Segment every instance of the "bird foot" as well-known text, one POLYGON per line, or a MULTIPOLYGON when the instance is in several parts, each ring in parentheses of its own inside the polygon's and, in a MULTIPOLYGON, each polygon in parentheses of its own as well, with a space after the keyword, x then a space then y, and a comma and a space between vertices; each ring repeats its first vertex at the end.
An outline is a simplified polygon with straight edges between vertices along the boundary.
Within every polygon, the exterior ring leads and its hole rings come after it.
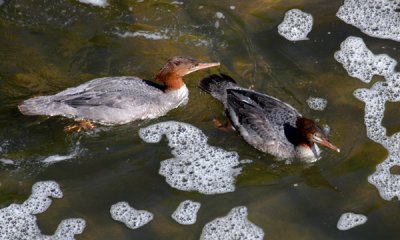
POLYGON ((214 118, 213 121, 214 124, 216 128, 217 128, 224 131, 228 131, 232 130, 232 125, 230 120, 229 120, 224 124, 221 123, 219 119, 214 118))
POLYGON ((79 133, 80 132, 83 130, 88 130, 92 129, 96 127, 94 124, 87 120, 79 120, 78 123, 67 126, 63 129, 67 132, 75 132, 75 131, 79 133))

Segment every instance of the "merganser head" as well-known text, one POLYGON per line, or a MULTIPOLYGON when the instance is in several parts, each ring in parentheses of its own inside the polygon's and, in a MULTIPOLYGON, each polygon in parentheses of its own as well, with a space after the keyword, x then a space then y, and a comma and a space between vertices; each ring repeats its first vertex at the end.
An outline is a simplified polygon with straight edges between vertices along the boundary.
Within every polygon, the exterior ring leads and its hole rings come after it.
POLYGON ((178 89, 184 85, 182 77, 190 73, 200 70, 220 65, 220 63, 203 63, 196 60, 190 57, 175 56, 169 59, 165 65, 160 69, 155 78, 166 85, 166 90, 174 90, 178 89))
POLYGON ((309 145, 316 143, 320 144, 335 151, 340 152, 340 149, 329 142, 328 138, 324 131, 312 120, 301 117, 296 120, 296 125, 298 129, 299 130, 303 140, 304 141, 309 145))

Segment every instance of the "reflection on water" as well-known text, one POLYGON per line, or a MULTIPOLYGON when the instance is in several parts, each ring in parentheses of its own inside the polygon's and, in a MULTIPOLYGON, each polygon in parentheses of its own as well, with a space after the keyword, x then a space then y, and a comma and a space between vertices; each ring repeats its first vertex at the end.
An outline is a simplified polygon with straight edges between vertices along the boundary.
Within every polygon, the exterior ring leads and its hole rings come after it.
MULTIPOLYGON (((5 207, 14 202, 21 203, 29 196, 33 183, 52 179, 60 184, 65 197, 55 200, 48 211, 37 216, 42 234, 52 235, 63 218, 82 218, 86 220, 86 227, 82 235, 77 235, 76 239, 198 239, 205 224, 220 216, 224 216, 235 206, 247 206, 249 220, 264 230, 268 239, 396 239, 399 206, 381 199, 375 187, 367 182, 367 178, 387 156, 385 149, 367 138, 364 123, 364 104, 352 96, 355 89, 368 87, 383 79, 375 76, 369 85, 350 77, 333 56, 347 36, 360 36, 374 54, 386 53, 398 61, 400 54, 397 42, 368 37, 355 28, 342 22, 334 15, 343 1, 313 0, 291 1, 287 0, 217 1, 184 1, 179 5, 170 0, 120 1, 109 1, 109 6, 102 8, 74 1, 48 0, 6 0, 0 9, 0 158, 15 162, 11 165, 0 161, 0 206, 5 207), (218 70, 213 69, 188 76, 186 80, 190 93, 189 105, 174 110, 162 118, 112 127, 103 127, 95 132, 68 135, 62 128, 72 121, 60 118, 27 117, 20 114, 16 106, 23 100, 33 96, 55 93, 97 77, 129 75, 150 79, 168 58, 177 55, 188 55, 203 61, 221 61, 220 70, 234 77, 240 85, 273 95, 292 105, 305 115, 331 127, 331 138, 343 151, 339 154, 324 150, 321 160, 312 166, 300 164, 285 165, 249 146, 234 132, 222 132, 214 128, 212 118, 223 118, 222 106, 211 97, 203 93, 196 87, 201 78, 218 70), (167 120, 183 121, 201 129, 208 138, 208 144, 239 153, 241 159, 253 159, 252 163, 246 165, 237 179, 235 192, 208 196, 193 192, 186 192, 171 188, 159 174, 160 160, 172 157, 167 141, 163 140, 158 144, 146 144, 138 135, 138 129, 167 120), (313 15, 314 24, 308 41, 290 42, 280 36, 276 26, 282 21, 285 11, 295 7, 313 15), (111 205, 125 200, 137 208, 148 210, 154 214, 153 221, 139 229, 132 230, 111 219, 109 211, 111 205), (178 204, 187 199, 201 203, 196 224, 189 226, 180 225, 170 217, 178 204), (344 211, 362 213, 368 217, 368 222, 354 229, 342 232, 335 227, 339 218, 344 211), (329 103, 323 111, 310 110, 306 101, 311 95, 326 99, 329 103), (73 158, 46 165, 41 161, 50 156, 69 156, 78 142, 80 151, 73 158)), ((396 108, 387 107, 385 115, 395 116, 396 108)), ((399 132, 398 126, 392 126, 390 131, 399 132)))

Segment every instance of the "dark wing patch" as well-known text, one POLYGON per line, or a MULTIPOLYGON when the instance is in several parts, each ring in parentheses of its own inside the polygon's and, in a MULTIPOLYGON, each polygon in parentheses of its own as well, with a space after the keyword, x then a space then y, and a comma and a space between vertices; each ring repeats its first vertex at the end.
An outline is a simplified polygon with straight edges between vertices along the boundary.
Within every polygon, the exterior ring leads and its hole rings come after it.
MULTIPOLYGON (((241 94, 247 90, 228 89, 228 110, 232 116, 230 117, 237 119, 236 127, 247 141, 255 147, 265 152, 278 156, 287 157, 282 154, 291 154, 294 148, 292 144, 286 139, 284 129, 284 124, 278 123, 280 121, 287 121, 280 116, 276 116, 273 114, 282 114, 282 110, 281 107, 284 103, 280 101, 276 103, 276 99, 267 97, 269 96, 260 94, 256 96, 249 94, 241 94)), ((283 112, 297 118, 298 112, 293 108, 285 104, 283 112)), ((288 118, 291 120, 292 116, 288 118)))

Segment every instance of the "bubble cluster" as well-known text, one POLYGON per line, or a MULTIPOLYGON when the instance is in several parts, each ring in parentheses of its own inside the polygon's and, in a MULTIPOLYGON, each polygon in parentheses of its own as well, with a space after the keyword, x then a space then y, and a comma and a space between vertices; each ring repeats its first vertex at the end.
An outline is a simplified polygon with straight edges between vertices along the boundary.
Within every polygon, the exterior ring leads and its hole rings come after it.
POLYGON ((152 125, 145 128, 140 129, 139 136, 145 141, 149 143, 155 143, 160 141, 164 134, 169 141, 169 146, 172 150, 173 158, 162 161, 159 172, 161 175, 165 176, 168 184, 172 187, 185 191, 197 191, 204 194, 216 194, 229 192, 233 192, 235 188, 234 184, 236 176, 240 174, 242 168, 237 166, 240 164, 237 152, 228 152, 220 148, 214 147, 207 144, 207 138, 201 130, 189 124, 172 121, 152 125))
MULTIPOLYGON (((382 121, 384 117, 385 105, 386 101, 393 102, 400 102, 400 73, 394 72, 387 72, 387 65, 378 64, 375 60, 371 65, 371 68, 365 68, 365 71, 371 71, 368 69, 376 69, 373 74, 383 73, 385 81, 376 82, 370 89, 364 88, 355 90, 354 94, 356 98, 365 103, 365 113, 364 120, 367 131, 367 136, 372 140, 380 144, 388 150, 389 156, 382 163, 378 164, 374 173, 368 177, 368 182, 376 186, 382 198, 386 200, 391 200, 395 198, 400 199, 400 175, 390 173, 391 167, 400 166, 400 131, 391 136, 387 136, 386 128, 382 126, 382 121)), ((395 60, 391 59, 393 68, 397 63, 395 60)), ((351 65, 351 60, 346 63, 351 65)))
POLYGON ((363 224, 367 221, 367 217, 361 214, 357 214, 349 212, 347 213, 343 213, 339 219, 337 225, 337 227, 338 229, 343 231, 348 230, 355 227, 363 224))
POLYGON ((313 23, 313 19, 312 15, 304 12, 298 9, 291 9, 285 13, 284 19, 282 23, 278 25, 278 33, 282 36, 291 41, 308 40, 307 35, 312 29, 313 23))
POLYGON ((364 82, 369 83, 374 75, 387 76, 392 74, 397 63, 394 59, 385 54, 374 55, 367 47, 361 38, 351 36, 341 43, 341 49, 334 54, 335 59, 342 64, 347 71, 350 76, 358 78, 364 82))
POLYGON ((227 216, 216 219, 206 224, 203 229, 200 239, 203 240, 225 239, 229 239, 256 240, 263 239, 264 233, 262 229, 250 222, 247 218, 247 208, 243 206, 234 208, 229 212, 227 216))
POLYGON ((391 0, 345 0, 343 5, 341 6, 336 14, 341 20, 358 28, 367 35, 374 37, 386 39, 391 39, 396 41, 400 41, 400 16, 399 14, 400 2, 391 0))
POLYGON ((128 228, 135 229, 139 228, 148 223, 153 219, 153 214, 147 211, 143 210, 137 210, 133 208, 126 202, 119 202, 113 205, 112 205, 110 210, 111 216, 114 220, 119 221, 124 223, 128 228))
POLYGON ((181 202, 177 208, 171 216, 174 220, 181 224, 186 225, 190 225, 195 223, 197 218, 197 213, 201 205, 200 203, 191 201, 190 200, 186 200, 186 201, 181 202))
POLYGON ((49 239, 66 240, 75 239, 74 235, 82 233, 86 225, 85 220, 77 218, 75 219, 67 219, 62 221, 59 225, 54 235, 48 236, 42 234, 36 222, 36 214, 46 211, 50 206, 52 202, 50 197, 57 198, 61 198, 63 195, 58 184, 53 181, 44 181, 35 183, 32 188, 32 194, 23 204, 12 204, 6 208, 0 209, 0 239, 5 240, 24 239, 42 239, 44 240, 49 239))
POLYGON ((307 99, 307 103, 310 108, 314 110, 322 111, 326 108, 327 104, 327 100, 322 98, 310 97, 307 99))

